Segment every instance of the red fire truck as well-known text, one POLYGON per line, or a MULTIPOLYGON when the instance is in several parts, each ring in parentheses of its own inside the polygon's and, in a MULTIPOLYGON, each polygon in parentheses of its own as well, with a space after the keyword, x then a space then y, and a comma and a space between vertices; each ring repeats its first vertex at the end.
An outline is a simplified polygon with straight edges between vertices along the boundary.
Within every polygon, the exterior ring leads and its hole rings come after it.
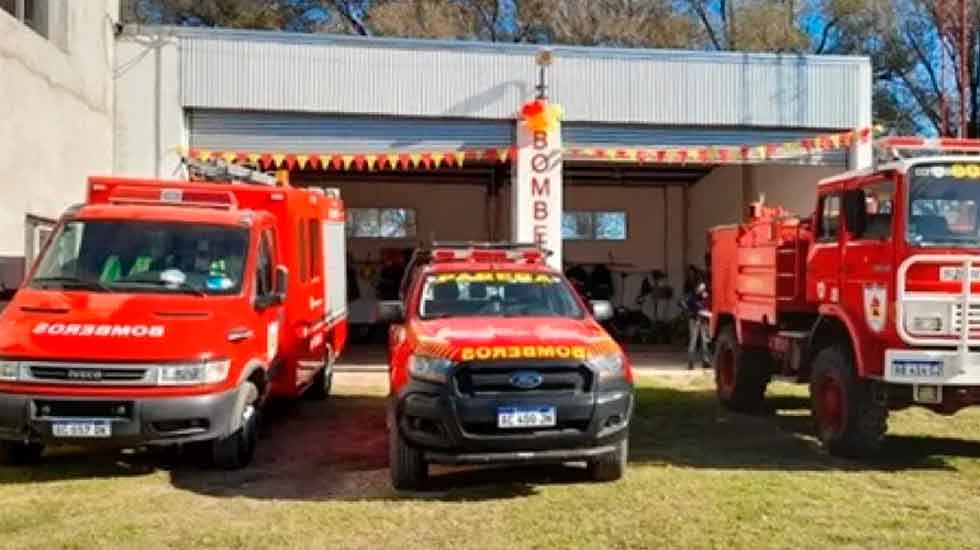
POLYGON ((475 464, 587 462, 592 478, 602 482, 621 478, 627 465, 628 431, 633 407, 632 368, 629 359, 596 320, 610 318, 613 310, 607 301, 584 303, 562 275, 546 265, 544 253, 532 245, 492 243, 436 243, 433 249, 418 250, 407 274, 403 301, 382 303, 382 317, 395 322, 390 332, 389 353, 390 394, 388 420, 391 479, 396 490, 423 489, 428 481, 428 464, 475 464))
POLYGON ((723 404, 741 412, 760 408, 769 379, 778 375, 809 384, 812 410, 821 444, 833 455, 865 457, 878 450, 885 434, 888 411, 918 405, 946 415, 980 402, 980 161, 980 140, 890 138, 878 143, 879 153, 888 153, 872 169, 854 171, 819 182, 815 214, 806 219, 757 203, 745 224, 713 228, 709 233, 712 274, 712 331, 716 345, 714 365, 718 397, 723 404))
POLYGON ((241 468, 254 456, 260 407, 269 395, 325 397, 329 394, 334 358, 343 350, 346 335, 344 209, 337 192, 289 187, 287 181, 237 168, 249 181, 232 183, 90 178, 87 203, 68 209, 22 287, 0 317, 0 437, 7 462, 36 462, 46 444, 134 446, 192 444, 206 449, 218 467, 241 468))

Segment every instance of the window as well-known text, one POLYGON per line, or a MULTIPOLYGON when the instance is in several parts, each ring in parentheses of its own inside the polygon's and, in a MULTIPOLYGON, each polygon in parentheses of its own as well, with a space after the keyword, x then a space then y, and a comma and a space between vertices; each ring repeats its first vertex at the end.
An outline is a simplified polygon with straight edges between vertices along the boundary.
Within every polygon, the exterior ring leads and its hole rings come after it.
POLYGON ((273 260, 272 256, 273 240, 271 232, 267 229, 263 234, 260 243, 257 265, 256 278, 256 295, 260 297, 267 296, 272 293, 274 287, 273 280, 273 260))
POLYGON ((320 221, 316 219, 310 219, 308 223, 309 228, 308 235, 309 266, 310 278, 314 278, 318 277, 322 269, 322 255, 323 253, 321 245, 321 230, 320 221))
POLYGON ((309 278, 307 236, 306 232, 308 226, 306 220, 302 219, 297 222, 297 255, 299 266, 299 280, 306 282, 309 278))
POLYGON ((391 239, 406 238, 414 238, 416 234, 416 217, 414 209, 398 208, 352 208, 348 210, 349 221, 347 225, 348 237, 359 238, 387 238, 391 239))
POLYGON ((583 314, 569 286, 558 275, 547 273, 493 271, 489 272, 451 272, 432 275, 425 280, 419 307, 419 315, 425 319, 452 317, 565 317, 580 318, 583 314))
POLYGON ((821 199, 820 220, 818 235, 818 240, 825 241, 834 240, 838 237, 840 225, 841 199, 839 194, 826 195, 821 199))
POLYGON ((857 238, 872 239, 885 239, 890 238, 893 212, 894 185, 891 181, 877 183, 863 188, 865 195, 865 206, 866 216, 865 229, 862 234, 853 236, 857 238))
POLYGON ((26 217, 25 265, 29 268, 40 253, 53 231, 56 223, 54 220, 28 214, 26 217))
POLYGON ((627 240, 627 220, 625 211, 567 211, 563 214, 562 225, 562 238, 568 240, 627 240))
POLYGON ((0 0, 0 10, 8 13, 42 36, 49 39, 62 49, 67 49, 67 0, 0 0))
POLYGON ((939 245, 955 247, 975 247, 980 245, 980 164, 943 164, 917 165, 911 173, 908 210, 909 218, 907 239, 910 244, 921 246, 939 245))
POLYGON ((234 294, 240 290, 247 248, 248 232, 240 227, 162 222, 119 220, 74 220, 64 224, 53 237, 39 263, 32 285, 47 288, 54 285, 135 293, 165 293, 182 292, 216 294, 234 294))

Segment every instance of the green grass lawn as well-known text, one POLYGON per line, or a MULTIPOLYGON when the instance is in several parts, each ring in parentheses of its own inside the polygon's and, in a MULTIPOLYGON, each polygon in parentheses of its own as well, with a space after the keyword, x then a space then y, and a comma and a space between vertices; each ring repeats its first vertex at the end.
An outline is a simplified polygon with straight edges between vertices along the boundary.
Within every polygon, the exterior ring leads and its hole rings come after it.
POLYGON ((893 414, 883 458, 870 464, 830 459, 816 447, 808 414, 805 388, 777 383, 770 388, 771 415, 748 417, 719 410, 707 373, 643 377, 638 387, 639 404, 632 432, 631 467, 624 481, 607 484, 587 483, 584 469, 572 466, 517 469, 439 470, 434 495, 398 498, 388 488, 382 378, 340 374, 338 395, 327 404, 303 403, 269 412, 258 463, 245 471, 228 473, 196 468, 191 457, 158 452, 133 455, 58 453, 32 469, 0 468, 0 547, 5 548, 295 548, 623 548, 814 549, 980 548, 980 411, 965 411, 949 419, 915 409, 893 414))

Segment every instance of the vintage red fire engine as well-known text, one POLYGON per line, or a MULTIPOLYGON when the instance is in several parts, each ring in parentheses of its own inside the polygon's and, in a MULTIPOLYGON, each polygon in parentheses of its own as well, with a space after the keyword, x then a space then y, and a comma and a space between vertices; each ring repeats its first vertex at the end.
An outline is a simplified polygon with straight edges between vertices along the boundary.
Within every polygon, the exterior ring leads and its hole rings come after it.
POLYGON ((269 395, 326 397, 330 389, 333 359, 344 347, 346 328, 343 205, 337 193, 291 187, 285 182, 240 168, 231 172, 265 184, 163 181, 109 178, 90 178, 87 203, 68 209, 19 292, 0 317, 0 436, 8 460, 23 463, 38 459, 45 445, 62 443, 125 446, 196 444, 207 450, 218 467, 235 468, 247 464, 254 455, 260 406, 269 395))
POLYGON ((628 357, 595 320, 612 315, 609 302, 584 303, 561 274, 547 266, 543 252, 527 245, 462 244, 439 244, 432 250, 418 250, 408 272, 403 301, 382 303, 383 317, 397 321, 390 331, 389 356, 390 387, 389 430, 391 479, 396 489, 424 489, 430 463, 471 464, 584 461, 595 480, 619 479, 626 465, 628 427, 633 405, 632 372, 628 357))
POLYGON ((980 402, 980 161, 980 140, 889 138, 878 143, 879 152, 888 155, 872 169, 854 171, 819 182, 815 215, 804 219, 760 203, 753 206, 752 218, 742 225, 714 228, 709 235, 713 276, 712 329, 716 345, 714 361, 718 396, 725 405, 742 412, 760 408, 770 378, 778 374, 809 384, 812 409, 821 442, 833 454, 857 457, 875 454, 884 439, 888 411, 918 405, 946 415, 980 402))

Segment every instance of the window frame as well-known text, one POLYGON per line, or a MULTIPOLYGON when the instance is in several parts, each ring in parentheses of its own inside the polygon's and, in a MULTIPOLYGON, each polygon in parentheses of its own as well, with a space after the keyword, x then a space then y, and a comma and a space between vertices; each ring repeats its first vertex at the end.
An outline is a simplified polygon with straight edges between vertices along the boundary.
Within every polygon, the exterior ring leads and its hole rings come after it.
MULTIPOLYGON (((865 192, 865 200, 867 200, 867 192, 875 188, 890 187, 891 199, 891 211, 887 234, 883 236, 876 235, 872 236, 868 236, 868 229, 870 220, 867 210, 867 203, 865 206, 865 231, 860 235, 855 235, 850 228, 847 229, 848 239, 853 242, 886 242, 891 240, 893 233, 894 223, 895 219, 897 186, 894 180, 890 178, 883 178, 880 177, 863 181, 854 186, 854 189, 860 190, 865 192)), ((843 211, 843 203, 840 210, 843 211)))
POLYGON ((275 267, 276 263, 275 254, 275 237, 272 232, 271 228, 266 228, 261 233, 258 242, 256 255, 254 293, 256 299, 260 300, 268 297, 274 292, 275 286, 275 267), (263 254, 268 258, 268 275, 263 277, 262 270, 263 254), (263 285, 267 285, 268 288, 262 289, 263 285))
POLYGON ((831 243, 839 241, 841 234, 841 223, 843 211, 843 191, 838 189, 827 193, 819 197, 819 204, 817 219, 817 229, 816 242, 821 243, 831 243), (829 199, 837 199, 837 225, 835 232, 832 236, 824 236, 824 231, 825 219, 824 212, 829 199))
POLYGON ((562 240, 570 242, 589 242, 612 243, 621 243, 630 240, 629 215, 625 209, 618 210, 612 209, 593 210, 581 209, 567 209, 562 212, 562 240), (597 217, 601 214, 622 214, 623 218, 623 238, 599 238, 597 235, 597 217), (591 220, 591 235, 582 238, 574 237, 566 237, 564 233, 564 215, 588 214, 591 220))
POLYGON ((416 208, 412 207, 399 207, 389 206, 381 207, 370 206, 366 207, 347 207, 347 213, 348 219, 347 226, 351 229, 347 235, 347 239, 395 240, 414 240, 418 233, 418 213, 416 208), (412 223, 403 227, 405 235, 401 236, 386 236, 382 234, 383 220, 383 213, 386 211, 402 211, 409 212, 412 223), (363 212, 366 211, 372 211, 376 213, 377 227, 377 234, 367 235, 359 235, 354 233, 356 226, 355 221, 358 216, 358 212, 363 212))

